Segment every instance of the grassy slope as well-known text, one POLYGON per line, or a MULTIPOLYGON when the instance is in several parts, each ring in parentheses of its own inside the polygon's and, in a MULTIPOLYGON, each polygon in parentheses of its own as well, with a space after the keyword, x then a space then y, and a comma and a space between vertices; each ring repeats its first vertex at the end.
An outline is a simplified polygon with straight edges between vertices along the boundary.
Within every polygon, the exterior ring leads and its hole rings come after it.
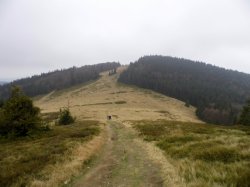
MULTIPOLYGON (((11 141, 2 139, 0 142, 0 186, 22 186, 30 185, 34 182, 50 180, 50 176, 55 172, 58 172, 57 165, 60 164, 60 170, 61 170, 67 173, 63 176, 56 176, 53 180, 52 184, 57 186, 59 184, 76 172, 83 163, 67 168, 71 170, 64 170, 64 164, 74 161, 76 155, 75 151, 79 149, 82 144, 91 140, 93 136, 99 134, 98 121, 82 121, 68 126, 55 126, 49 131, 42 134, 36 135, 29 137, 13 140, 11 141)), ((50 183, 41 183, 45 185, 50 183)))
POLYGON ((166 121, 161 120, 157 121, 141 121, 133 122, 134 127, 139 131, 141 136, 147 141, 152 141, 165 152, 165 156, 170 160, 177 170, 178 175, 182 178, 187 186, 249 186, 250 184, 249 180, 250 176, 250 129, 246 127, 233 127, 229 128, 211 125, 186 122, 166 121))
POLYGON ((191 107, 187 108, 183 102, 165 96, 152 91, 147 90, 116 83, 119 74, 124 68, 118 68, 118 74, 112 76, 108 76, 108 73, 103 73, 101 78, 95 82, 80 87, 76 87, 66 91, 54 92, 43 97, 41 97, 35 100, 36 105, 42 108, 42 112, 55 112, 61 107, 69 106, 73 114, 79 119, 92 119, 102 121, 106 121, 106 116, 111 114, 117 119, 121 121, 126 120, 156 119, 163 119, 185 121, 192 121, 199 122, 195 114, 195 108, 191 107))

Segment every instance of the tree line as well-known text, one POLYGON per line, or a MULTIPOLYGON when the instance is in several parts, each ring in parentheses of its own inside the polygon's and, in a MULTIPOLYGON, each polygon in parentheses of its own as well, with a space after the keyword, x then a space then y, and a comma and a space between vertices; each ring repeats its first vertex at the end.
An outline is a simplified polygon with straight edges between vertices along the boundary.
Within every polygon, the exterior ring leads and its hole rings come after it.
POLYGON ((118 81, 123 83, 135 85, 144 88, 150 89, 178 99, 186 102, 186 107, 190 104, 197 107, 197 115, 203 120, 210 123, 221 124, 232 124, 236 122, 238 118, 243 105, 250 96, 250 75, 247 74, 221 68, 208 64, 184 59, 165 56, 144 56, 134 63, 130 63, 128 69, 121 74, 118 81))
POLYGON ((31 77, 20 79, 4 85, 0 85, 0 100, 5 100, 10 96, 10 91, 12 86, 15 85, 20 87, 26 95, 31 96, 35 96, 39 95, 46 94, 54 90, 58 90, 63 89, 79 84, 94 80, 99 78, 99 73, 105 71, 111 70, 116 68, 120 66, 120 64, 116 62, 109 62, 93 65, 88 65, 77 68, 78 67, 74 67, 67 69, 58 70, 51 72, 47 73, 43 73, 40 75, 36 75, 31 77))

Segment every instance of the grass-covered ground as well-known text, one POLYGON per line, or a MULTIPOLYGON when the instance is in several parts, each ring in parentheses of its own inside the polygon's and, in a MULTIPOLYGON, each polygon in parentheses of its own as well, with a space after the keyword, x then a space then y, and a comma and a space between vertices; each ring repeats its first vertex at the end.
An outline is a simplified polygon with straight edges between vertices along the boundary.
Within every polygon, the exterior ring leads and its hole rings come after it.
MULTIPOLYGON (((73 154, 77 146, 92 139, 93 136, 99 134, 100 129, 99 129, 97 121, 83 121, 74 123, 73 125, 61 126, 53 126, 49 131, 39 134, 28 137, 12 140, 0 139, 0 186, 29 186, 33 180, 48 180, 50 176, 52 168, 57 164, 61 164, 72 161, 74 159, 76 159, 73 154)), ((72 167, 67 167, 72 170, 66 170, 65 173, 73 172, 72 167)))
POLYGON ((137 129, 144 140, 155 142, 155 144, 165 152, 165 155, 171 162, 177 170, 177 172, 187 186, 250 186, 250 127, 226 127, 204 124, 167 121, 160 120, 158 121, 139 121, 133 122, 133 126, 137 129))

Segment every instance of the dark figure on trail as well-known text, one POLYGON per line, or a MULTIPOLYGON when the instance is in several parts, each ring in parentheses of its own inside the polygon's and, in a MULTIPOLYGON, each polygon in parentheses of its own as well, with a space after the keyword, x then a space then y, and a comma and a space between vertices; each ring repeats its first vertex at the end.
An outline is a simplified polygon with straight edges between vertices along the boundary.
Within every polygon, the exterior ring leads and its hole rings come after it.
POLYGON ((107 117, 108 120, 111 120, 112 118, 111 114, 110 116, 109 114, 107 117))

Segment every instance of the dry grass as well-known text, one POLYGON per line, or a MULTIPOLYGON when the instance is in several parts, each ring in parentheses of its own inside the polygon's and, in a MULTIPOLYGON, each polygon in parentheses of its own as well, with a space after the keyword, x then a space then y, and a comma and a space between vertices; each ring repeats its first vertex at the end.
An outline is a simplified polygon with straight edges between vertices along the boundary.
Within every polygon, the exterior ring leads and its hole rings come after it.
POLYGON ((184 183, 188 186, 249 186, 250 184, 249 178, 250 178, 250 128, 244 127, 223 127, 219 126, 194 123, 177 122, 160 120, 158 121, 144 121, 134 122, 134 126, 140 133, 144 140, 156 142, 156 145, 164 151, 166 157, 177 169, 179 177, 183 179, 184 183))
MULTIPOLYGON (((44 96, 34 99, 36 105, 42 109, 43 113, 49 113, 59 111, 60 108, 68 106, 72 114, 79 120, 89 119, 92 120, 97 120, 101 122, 106 122, 106 116, 111 115, 116 119, 120 121, 131 120, 137 120, 148 119, 146 120, 159 119, 176 120, 185 121, 200 122, 195 115, 195 108, 191 107, 189 108, 185 107, 185 103, 148 90, 143 89, 133 86, 129 86, 122 84, 116 82, 120 72, 123 71, 123 67, 118 69, 118 74, 112 76, 108 76, 108 72, 103 73, 101 78, 94 82, 90 82, 89 84, 71 88, 66 90, 56 91, 44 96), (163 111, 165 112, 158 112, 163 111)), ((38 178, 34 184, 44 186, 43 179, 38 178)), ((67 175, 60 172, 59 165, 58 169, 60 174, 53 178, 60 178, 60 175, 64 176, 67 175)), ((55 184, 52 182, 48 182, 45 184, 55 184)), ((49 179, 45 181, 54 181, 49 179)), ((65 163, 69 163, 69 161, 65 161, 65 163)), ((50 171, 48 168, 46 171, 50 171)))
POLYGON ((43 119, 45 123, 49 123, 54 122, 58 119, 60 112, 59 111, 57 112, 43 113, 41 115, 42 120, 43 119))
MULTIPOLYGON (((101 78, 88 84, 75 87, 66 90, 56 91, 42 97, 35 98, 35 104, 41 108, 44 113, 48 113, 57 111, 61 108, 69 105, 70 110, 75 117, 79 120, 89 119, 101 121, 106 121, 106 116, 111 115, 120 121, 139 120, 145 120, 135 122, 136 129, 140 132, 142 137, 146 140, 157 144, 158 147, 165 151, 163 156, 157 151, 151 157, 159 161, 159 165, 165 169, 164 175, 170 175, 166 178, 173 179, 166 182, 171 186, 183 186, 182 184, 189 186, 249 186, 250 170, 250 150, 249 139, 250 133, 249 129, 239 128, 228 128, 210 125, 198 124, 202 122, 195 116, 195 107, 185 107, 185 103, 149 90, 141 89, 137 87, 124 85, 116 82, 119 74, 124 68, 118 68, 118 74, 109 77, 107 72, 103 73, 101 78), (163 119, 160 121, 145 121, 148 120, 156 120, 163 119)), ((55 163, 46 162, 46 167, 38 165, 43 172, 33 172, 34 176, 28 173, 24 174, 20 181, 16 181, 19 185, 23 181, 33 181, 32 185, 37 186, 54 186, 70 178, 73 173, 77 174, 81 167, 84 160, 96 151, 100 147, 103 142, 100 136, 92 140, 94 143, 87 146, 80 141, 81 134, 75 132, 73 136, 65 137, 67 141, 58 141, 58 146, 55 146, 55 159, 60 159, 55 163), (70 151, 65 151, 64 146, 68 147, 70 151)), ((49 139, 49 137, 41 137, 38 143, 26 140, 21 144, 25 149, 40 153, 41 147, 46 145, 49 139), (35 146, 30 146, 31 142, 35 146)), ((14 160, 19 160, 19 154, 17 150, 23 150, 16 144, 11 152, 17 152, 11 157, 7 157, 10 163, 14 160)), ((53 142, 58 139, 52 136, 51 141, 51 147, 53 142)), ((30 158, 29 162, 35 162, 34 158, 30 158)), ((7 150, 7 148, 3 149, 1 146, 0 150, 7 150)), ((152 147, 148 146, 149 152, 152 147)), ((6 155, 1 155, 2 159, 6 155)), ((53 157, 54 154, 49 153, 53 157)), ((50 151, 54 150, 49 148, 50 151)))
POLYGON ((33 184, 32 181, 43 181, 43 185, 48 183, 46 181, 54 180, 54 185, 48 185, 51 186, 58 186, 62 180, 58 180, 53 173, 54 168, 58 168, 59 173, 56 176, 66 173, 59 179, 65 179, 64 175, 72 175, 76 167, 82 166, 82 163, 78 163, 76 159, 79 159, 74 151, 81 151, 86 142, 89 142, 94 136, 99 134, 100 129, 97 121, 82 121, 70 126, 55 126, 49 131, 45 133, 11 141, 2 139, 0 142, 0 186, 25 186, 33 184), (59 167, 64 166, 65 163, 67 167, 59 167), (67 166, 68 163, 71 166, 67 166))
POLYGON ((162 119, 184 121, 188 121, 199 122, 195 114, 195 108, 193 107, 187 108, 183 102, 177 100, 157 93, 149 90, 141 89, 137 87, 117 83, 117 79, 121 71, 123 71, 124 67, 117 69, 118 74, 109 77, 108 72, 102 74, 101 78, 94 82, 90 82, 89 84, 65 90, 61 90, 58 94, 57 91, 35 100, 35 104, 41 108, 43 112, 52 112, 57 111, 61 108, 69 105, 71 113, 78 118, 76 119, 82 119, 88 117, 92 119, 105 122, 107 115, 114 115, 119 116, 120 121, 127 120, 156 119, 162 119), (161 112, 158 111, 165 111, 161 112))

